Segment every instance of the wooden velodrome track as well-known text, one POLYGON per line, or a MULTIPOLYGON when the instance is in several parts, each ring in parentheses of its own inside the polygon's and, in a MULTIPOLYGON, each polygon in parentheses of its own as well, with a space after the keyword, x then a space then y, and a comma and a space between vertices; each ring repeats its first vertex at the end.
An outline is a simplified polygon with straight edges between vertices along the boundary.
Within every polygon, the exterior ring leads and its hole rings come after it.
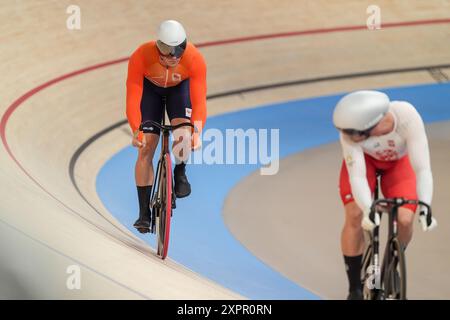
MULTIPOLYGON (((58 78, 73 71, 126 57, 140 44, 154 37, 159 21, 170 18, 180 20, 186 27, 190 41, 197 43, 306 30, 329 30, 340 27, 365 25, 368 1, 276 1, 225 1, 90 1, 84 0, 77 3, 81 8, 82 20, 81 30, 68 31, 65 22, 70 1, 21 1, 4 4, 0 12, 1 76, 2 149, 0 153, 0 296, 10 298, 151 298, 232 299, 241 297, 211 282, 170 260, 163 262, 154 257, 150 249, 110 215, 99 200, 95 188, 96 173, 109 157, 131 142, 127 125, 117 126, 77 154, 77 162, 70 161, 84 143, 103 130, 124 119, 126 63, 120 63, 62 79, 58 78), (80 265, 84 279, 82 290, 66 290, 67 265, 80 265)), ((214 100, 207 105, 210 115, 286 100, 329 94, 367 87, 382 87, 435 82, 429 70, 434 67, 449 75, 450 7, 448 1, 378 1, 384 23, 429 21, 388 27, 379 31, 323 32, 202 47, 208 66, 208 93, 212 95, 233 91, 238 93, 214 100), (368 73, 382 70, 401 70, 376 76, 346 77, 240 93, 245 88, 359 73, 368 73)), ((286 258, 281 266, 274 263, 270 250, 247 244, 261 236, 244 224, 236 224, 236 216, 226 213, 226 222, 239 240, 258 256, 291 279, 328 298, 342 297, 343 273, 338 272, 330 290, 313 281, 321 276, 311 274, 312 284, 291 272, 295 266, 286 258), (250 239, 241 238, 242 227, 249 231, 250 239)), ((337 254, 335 246, 318 255, 337 254)), ((442 216, 440 220, 442 233, 447 224, 442 216)), ((233 205, 232 193, 226 203, 233 205)), ((423 297, 437 297, 430 293, 423 297)))

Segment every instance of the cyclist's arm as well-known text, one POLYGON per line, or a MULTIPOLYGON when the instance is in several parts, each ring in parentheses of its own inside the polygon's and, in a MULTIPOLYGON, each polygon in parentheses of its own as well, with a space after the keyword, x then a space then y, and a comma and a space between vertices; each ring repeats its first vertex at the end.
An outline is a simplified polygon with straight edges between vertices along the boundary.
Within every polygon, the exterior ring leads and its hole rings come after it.
POLYGON ((415 172, 416 176, 417 192, 419 200, 431 205, 433 190, 433 180, 430 162, 430 156, 428 142, 423 121, 416 109, 412 105, 404 103, 405 104, 404 108, 409 109, 402 118, 405 117, 406 122, 404 135, 406 139, 408 152, 411 164, 415 172))
POLYGON ((346 164, 353 196, 360 209, 365 213, 369 212, 372 202, 371 192, 366 175, 366 166, 363 149, 357 144, 352 143, 346 140, 341 133, 340 139, 343 151, 344 160, 346 164))
POLYGON ((128 73, 126 85, 127 86, 126 103, 126 115, 130 126, 133 133, 136 133, 138 129, 141 122, 141 118, 140 105, 142 96, 143 88, 143 83, 144 71, 143 64, 142 49, 140 48, 134 52, 130 58, 128 65, 128 73))
POLYGON ((200 53, 198 52, 194 58, 191 68, 190 77, 190 91, 192 106, 192 111, 191 122, 196 126, 198 130, 202 130, 205 124, 207 114, 206 103, 207 84, 206 83, 206 65, 204 59, 200 53))

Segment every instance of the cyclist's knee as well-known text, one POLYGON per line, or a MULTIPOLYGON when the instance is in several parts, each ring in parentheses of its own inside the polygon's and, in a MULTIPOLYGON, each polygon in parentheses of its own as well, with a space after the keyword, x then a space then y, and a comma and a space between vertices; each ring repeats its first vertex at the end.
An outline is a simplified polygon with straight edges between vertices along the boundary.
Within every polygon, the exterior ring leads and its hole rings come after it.
MULTIPOLYGON (((180 141, 186 138, 186 137, 190 137, 192 129, 191 128, 186 126, 187 127, 182 127, 177 129, 173 131, 173 135, 174 139, 175 142, 180 141)), ((180 118, 175 118, 171 120, 171 125, 174 126, 184 123, 190 123, 190 119, 180 118)))
POLYGON ((146 135, 146 143, 144 147, 139 148, 138 155, 138 161, 152 161, 158 142, 159 136, 151 134, 152 135, 146 135))
POLYGON ((412 227, 414 219, 414 214, 410 209, 404 208, 400 208, 398 214, 398 222, 399 226, 403 228, 412 227))
POLYGON ((346 217, 345 222, 347 226, 350 226, 355 228, 359 228, 361 227, 362 215, 362 211, 354 201, 345 205, 345 211, 346 217))
POLYGON ((186 162, 190 154, 192 142, 191 144, 191 129, 189 128, 179 128, 173 132, 174 141, 173 146, 173 152, 175 157, 181 161, 186 162))
POLYGON ((147 147, 144 148, 144 147, 139 150, 140 151, 138 157, 138 161, 142 161, 148 163, 152 161, 154 153, 147 147))

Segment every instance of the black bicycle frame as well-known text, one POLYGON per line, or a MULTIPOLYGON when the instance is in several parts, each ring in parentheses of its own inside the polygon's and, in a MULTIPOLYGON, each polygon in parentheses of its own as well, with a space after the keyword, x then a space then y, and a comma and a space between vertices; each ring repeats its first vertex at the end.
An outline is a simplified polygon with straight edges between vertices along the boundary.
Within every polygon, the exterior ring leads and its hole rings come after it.
MULTIPOLYGON (((374 220, 375 211, 380 215, 380 223, 381 221, 382 213, 385 212, 389 214, 388 231, 388 235, 382 266, 381 264, 380 284, 384 284, 384 279, 386 267, 390 265, 392 256, 390 252, 393 239, 397 237, 398 233, 398 208, 406 204, 411 204, 422 205, 428 208, 429 214, 431 217, 431 210, 430 206, 419 200, 409 200, 401 198, 384 199, 380 199, 380 181, 381 173, 377 172, 376 185, 374 195, 374 201, 371 207, 370 218, 374 220), (380 205, 388 206, 386 210, 378 210, 380 205)), ((370 239, 373 252, 373 263, 377 268, 380 264, 379 251, 379 226, 376 226, 370 235, 370 239)))
MULTIPOLYGON (((379 265, 379 231, 380 227, 376 226, 373 231, 373 233, 371 236, 372 243, 374 255, 374 265, 377 266, 379 265)), ((375 190, 374 199, 375 201, 379 199, 379 187, 380 177, 381 175, 377 173, 376 183, 375 190)), ((374 210, 373 214, 374 216, 375 212, 374 210)), ((381 214, 380 216, 380 221, 381 219, 381 214)))

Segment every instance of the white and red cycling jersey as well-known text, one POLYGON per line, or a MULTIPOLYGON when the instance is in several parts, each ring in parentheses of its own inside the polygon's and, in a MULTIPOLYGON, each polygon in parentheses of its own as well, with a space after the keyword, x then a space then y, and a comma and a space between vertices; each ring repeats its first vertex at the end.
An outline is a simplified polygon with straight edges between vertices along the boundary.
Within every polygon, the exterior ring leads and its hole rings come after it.
MULTIPOLYGON (((380 136, 372 136, 361 142, 355 143, 341 133, 340 138, 344 159, 344 163, 341 170, 340 185, 341 198, 345 204, 354 200, 364 212, 368 212, 372 203, 372 195, 376 181, 375 171, 381 171, 382 175, 381 186, 385 197, 400 197, 411 198, 417 194, 418 199, 426 203, 431 204, 433 192, 433 184, 428 143, 423 121, 416 109, 409 103, 401 101, 391 101, 389 111, 394 117, 394 128, 390 133, 380 136)), ((405 205, 415 212, 415 206, 405 205)))

